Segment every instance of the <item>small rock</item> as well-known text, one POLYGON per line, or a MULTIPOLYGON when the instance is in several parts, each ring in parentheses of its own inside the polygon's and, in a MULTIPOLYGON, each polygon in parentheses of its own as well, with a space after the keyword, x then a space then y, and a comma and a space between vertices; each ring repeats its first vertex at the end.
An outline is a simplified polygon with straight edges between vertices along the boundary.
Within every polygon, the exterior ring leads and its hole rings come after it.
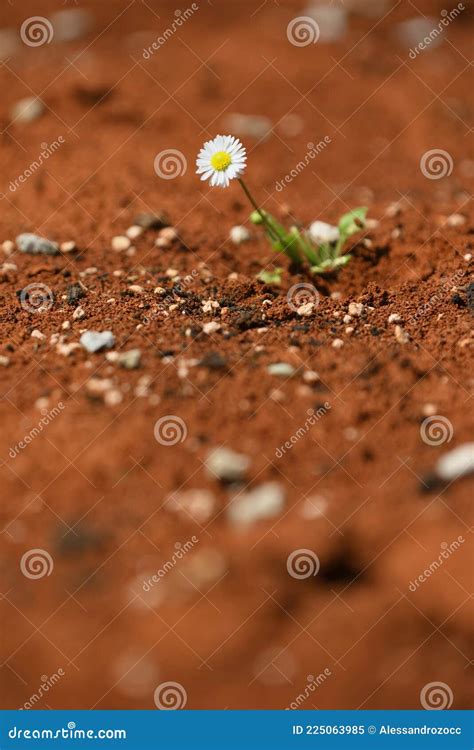
POLYGON ((225 120, 226 126, 229 131, 237 135, 258 139, 264 139, 271 133, 272 127, 272 123, 270 119, 263 115, 256 115, 237 113, 231 113, 226 116, 225 120))
POLYGON ((314 371, 310 370, 308 370, 303 373, 302 379, 303 377, 304 382, 311 384, 319 381, 320 377, 318 373, 314 371))
POLYGON ((40 331, 38 329, 34 329, 31 333, 31 337, 40 340, 45 340, 46 338, 45 334, 44 334, 40 331))
POLYGON ((71 325, 70 321, 64 321, 61 325, 62 330, 69 330, 71 327, 71 325))
POLYGON ((343 316, 343 321, 346 325, 352 322, 352 316, 348 314, 347 314, 343 316))
POLYGON ((203 489, 191 489, 173 494, 165 500, 165 508, 172 512, 177 512, 200 523, 208 521, 214 512, 215 504, 215 500, 214 496, 210 491, 203 489))
POLYGON ((37 120, 43 113, 45 108, 43 102, 39 99, 35 97, 28 97, 18 101, 11 110, 11 119, 16 122, 28 123, 37 120))
POLYGON ((465 224, 466 220, 464 216, 460 214, 452 214, 447 218, 446 222, 448 226, 455 227, 461 226, 465 224))
POLYGON ((126 230, 126 235, 130 240, 134 240, 141 236, 143 232, 143 228, 137 225, 133 225, 126 230))
POLYGON ((120 366, 126 369, 136 369, 139 367, 141 359, 141 349, 132 349, 125 352, 119 354, 117 361, 120 366))
POLYGON ((230 233, 230 240, 237 246, 244 242, 250 240, 250 234, 246 227, 240 225, 236 225, 231 228, 230 233))
POLYGON ((84 310, 81 306, 78 306, 75 310, 72 316, 73 320, 78 320, 83 319, 86 315, 85 311, 84 310))
POLYGON ((59 248, 57 244, 48 240, 31 233, 23 233, 16 237, 16 244, 19 251, 24 253, 33 254, 38 254, 55 255, 59 254, 59 248))
POLYGON ((10 364, 10 358, 4 355, 0 355, 0 366, 4 367, 8 367, 10 364))
POLYGON ((87 331, 80 337, 80 343, 87 351, 92 353, 97 352, 105 348, 110 348, 114 346, 115 342, 115 337, 111 331, 98 332, 94 331, 87 331))
POLYGON ((209 335, 218 331, 222 328, 221 324, 216 321, 210 321, 212 322, 204 323, 202 329, 202 330, 204 334, 209 335))
POLYGON ((305 317, 309 317, 312 313, 314 309, 315 305, 313 302, 308 302, 298 307, 296 311, 299 316, 305 317))
POLYGON ((422 407, 421 411, 423 415, 423 416, 427 417, 436 415, 438 412, 438 408, 435 404, 429 403, 425 403, 422 407))
POLYGON ((274 363, 267 366, 267 372, 271 375, 282 377, 291 377, 295 374, 296 370, 291 364, 283 362, 274 363))
POLYGON ((136 295, 140 295, 144 293, 144 289, 142 286, 138 285, 129 285, 128 290, 131 294, 136 295))
POLYGON ((234 452, 230 449, 223 447, 219 447, 210 453, 205 462, 206 467, 209 475, 214 477, 217 476, 220 480, 229 482, 238 481, 244 478, 246 472, 250 466, 251 461, 248 456, 234 452))
POLYGON ((153 229, 161 229, 169 226, 170 222, 167 216, 163 211, 157 214, 151 213, 141 213, 136 216, 133 221, 134 224, 146 230, 153 229))
POLYGON ((401 321, 402 319, 400 315, 396 313, 391 313, 388 318, 388 322, 389 324, 393 323, 397 323, 401 321))
POLYGON ((126 236, 114 236, 111 241, 111 246, 114 251, 121 252, 129 249, 131 245, 131 240, 126 236))
POLYGON ((462 444, 440 458, 436 465, 436 473, 442 480, 448 482, 468 474, 474 472, 474 442, 462 444))
POLYGON ((61 253, 66 254, 74 252, 77 250, 77 246, 75 242, 73 241, 67 241, 60 244, 60 249, 61 253))
POLYGON ((77 305, 78 301, 86 296, 86 292, 83 286, 79 283, 77 283, 68 285, 67 290, 67 301, 69 305, 77 305))
POLYGON ((471 253, 468 253, 463 256, 463 257, 465 261, 469 262, 472 258, 473 257, 471 253))
POLYGON ((409 335, 400 325, 396 325, 394 333, 396 340, 399 344, 406 344, 408 343, 410 339, 409 335))
POLYGON ((364 305, 361 303, 352 302, 349 304, 348 311, 349 315, 353 317, 360 317, 362 314, 364 310, 364 305))
POLYGON ((344 342, 342 339, 338 338, 337 338, 333 340, 332 345, 333 348, 338 349, 342 348, 344 346, 344 342))
POLYGON ((321 221, 314 221, 309 227, 309 235, 312 241, 317 245, 334 242, 338 240, 340 235, 337 227, 321 221))
POLYGON ((300 515, 307 520, 314 520, 322 517, 325 515, 329 505, 327 499, 322 496, 315 495, 317 496, 310 497, 305 500, 300 510, 300 515))
POLYGON ((76 342, 72 342, 67 344, 61 343, 56 344, 56 350, 58 354, 68 357, 74 350, 80 348, 80 344, 76 342))
POLYGON ((15 244, 10 240, 7 240, 2 243, 2 249, 5 255, 9 256, 10 255, 14 252, 15 248, 15 244))
POLYGON ((263 519, 275 517, 281 513, 285 504, 285 492, 281 484, 277 482, 267 482, 254 489, 236 496, 231 501, 227 509, 226 514, 231 523, 247 525, 263 519))

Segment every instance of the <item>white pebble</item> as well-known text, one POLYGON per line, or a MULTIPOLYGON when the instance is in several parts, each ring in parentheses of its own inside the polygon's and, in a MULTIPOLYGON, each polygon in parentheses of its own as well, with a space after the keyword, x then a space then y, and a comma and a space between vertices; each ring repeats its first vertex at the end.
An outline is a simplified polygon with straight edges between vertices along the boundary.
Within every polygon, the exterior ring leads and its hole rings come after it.
POLYGON ((230 238, 234 245, 238 245, 249 240, 250 238, 250 234, 246 227, 238 225, 231 227, 230 234, 230 238))
POLYGON ((130 239, 126 236, 114 236, 111 241, 111 245, 113 250, 119 252, 124 251, 129 249, 131 245, 130 239))
POLYGON ((332 345, 333 348, 338 349, 342 348, 344 346, 344 342, 342 339, 338 338, 337 338, 333 340, 332 345))
POLYGON ((281 513, 285 504, 285 492, 281 484, 277 482, 267 482, 251 490, 235 496, 231 501, 226 512, 227 516, 231 523, 246 525, 263 519, 275 517, 281 513))
POLYGON ((348 311, 349 315, 354 316, 352 317, 357 317, 361 316, 364 310, 364 305, 361 303, 352 302, 349 304, 348 311))

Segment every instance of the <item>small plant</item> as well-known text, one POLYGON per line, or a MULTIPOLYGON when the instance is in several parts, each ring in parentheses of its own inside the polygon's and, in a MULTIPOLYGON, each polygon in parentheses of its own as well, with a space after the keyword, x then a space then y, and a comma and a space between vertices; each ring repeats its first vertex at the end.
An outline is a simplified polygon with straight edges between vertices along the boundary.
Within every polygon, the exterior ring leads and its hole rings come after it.
MULTIPOLYGON (((250 217, 251 222, 262 227, 273 250, 288 257, 295 266, 301 266, 307 262, 313 274, 327 273, 347 264, 352 256, 344 253, 344 247, 348 239, 364 228, 367 208, 359 207, 343 215, 336 227, 319 221, 313 223, 307 231, 294 226, 287 229, 268 212, 259 207, 241 176, 245 170, 247 157, 245 148, 236 137, 219 135, 212 140, 205 143, 197 158, 197 174, 201 174, 201 180, 209 179, 212 186, 228 187, 232 179, 237 179, 254 210, 250 217)), ((278 268, 271 271, 262 271, 259 275, 259 279, 267 283, 279 284, 283 268, 278 268)))

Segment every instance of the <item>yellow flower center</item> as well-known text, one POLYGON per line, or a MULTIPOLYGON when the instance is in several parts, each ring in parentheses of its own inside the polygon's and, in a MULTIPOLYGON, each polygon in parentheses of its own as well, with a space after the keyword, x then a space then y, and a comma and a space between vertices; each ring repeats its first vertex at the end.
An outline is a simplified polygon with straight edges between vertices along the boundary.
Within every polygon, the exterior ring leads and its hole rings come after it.
POLYGON ((211 163, 214 169, 218 171, 223 171, 227 169, 231 165, 232 161, 230 155, 223 151, 219 151, 214 154, 211 158, 211 163))

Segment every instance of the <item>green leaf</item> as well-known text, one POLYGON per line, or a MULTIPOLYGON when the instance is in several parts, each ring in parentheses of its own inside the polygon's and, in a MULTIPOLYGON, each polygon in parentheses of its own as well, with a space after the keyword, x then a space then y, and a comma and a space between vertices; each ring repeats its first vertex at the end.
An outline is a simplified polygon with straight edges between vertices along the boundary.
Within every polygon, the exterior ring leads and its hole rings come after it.
POLYGON ((338 226, 341 237, 347 238, 360 231, 365 225, 365 221, 368 208, 366 207, 359 207, 347 213, 340 218, 338 226))
POLYGON ((327 273, 334 270, 339 267, 346 265, 351 259, 351 255, 345 255, 335 258, 331 259, 327 259, 318 264, 311 267, 312 273, 318 274, 327 273))
POLYGON ((266 284, 271 285, 280 285, 282 280, 283 268, 277 268, 270 270, 264 270, 260 271, 256 278, 260 281, 266 284))

